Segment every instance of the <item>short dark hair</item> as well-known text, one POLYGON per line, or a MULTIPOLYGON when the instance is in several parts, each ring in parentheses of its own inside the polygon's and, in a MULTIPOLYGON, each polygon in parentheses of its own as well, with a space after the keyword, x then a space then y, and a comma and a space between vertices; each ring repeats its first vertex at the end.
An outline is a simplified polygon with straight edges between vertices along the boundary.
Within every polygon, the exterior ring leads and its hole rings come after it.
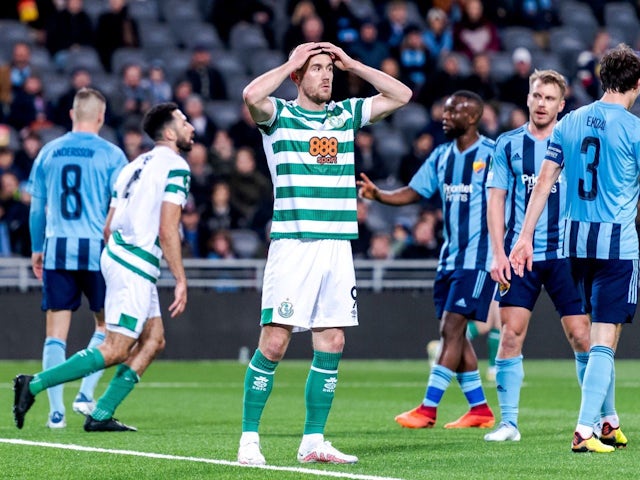
POLYGON ((607 52, 603 57, 600 63, 600 75, 603 90, 621 93, 625 93, 635 87, 637 82, 640 77, 640 57, 627 45, 621 43, 613 49, 607 52))
POLYGON ((146 112, 142 122, 142 127, 144 131, 153 141, 162 140, 162 133, 165 127, 174 120, 173 113, 174 111, 179 109, 178 104, 171 102, 164 102, 156 105, 146 112))

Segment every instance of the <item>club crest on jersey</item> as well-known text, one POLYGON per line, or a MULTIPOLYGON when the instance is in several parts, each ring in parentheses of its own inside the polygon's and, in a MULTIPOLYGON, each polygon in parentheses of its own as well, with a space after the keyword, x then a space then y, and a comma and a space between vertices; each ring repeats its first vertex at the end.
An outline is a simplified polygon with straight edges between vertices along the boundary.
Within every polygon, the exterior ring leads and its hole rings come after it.
POLYGON ((501 297, 503 296, 509 291, 510 287, 510 283, 500 283, 499 286, 499 293, 501 297))
POLYGON ((309 142, 309 154, 316 157, 317 163, 322 164, 337 164, 338 144, 337 138, 333 137, 312 137, 309 142))
POLYGON ((474 173, 479 173, 483 171, 486 167, 486 161, 483 159, 478 159, 473 162, 472 166, 474 173))
POLYGON ((294 311, 293 304, 287 300, 282 302, 278 308, 278 314, 283 318, 289 318, 293 315, 294 311))

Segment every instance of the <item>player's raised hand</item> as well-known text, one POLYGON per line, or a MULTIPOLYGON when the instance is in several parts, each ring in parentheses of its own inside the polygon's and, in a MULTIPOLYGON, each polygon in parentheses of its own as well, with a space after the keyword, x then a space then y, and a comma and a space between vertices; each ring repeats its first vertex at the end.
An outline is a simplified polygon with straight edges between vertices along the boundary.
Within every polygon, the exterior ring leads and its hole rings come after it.
POLYGON ((532 270, 533 254, 532 241, 526 241, 521 238, 519 238, 513 248, 509 256, 509 260, 514 271, 518 276, 523 277, 525 268, 530 271, 532 270))
POLYGON ((357 180, 356 183, 359 189, 358 192, 359 197, 371 200, 375 200, 377 196, 378 191, 378 187, 371 181, 365 173, 360 173, 361 180, 357 180))
POLYGON ((317 45, 321 46, 322 51, 330 54, 333 60, 336 67, 341 70, 349 70, 356 61, 352 58, 341 48, 329 42, 319 42, 317 45))
POLYGON ((294 49, 289 57, 289 62, 293 68, 294 71, 298 70, 304 66, 310 56, 318 54, 322 52, 322 47, 320 47, 320 43, 312 42, 301 44, 294 49))

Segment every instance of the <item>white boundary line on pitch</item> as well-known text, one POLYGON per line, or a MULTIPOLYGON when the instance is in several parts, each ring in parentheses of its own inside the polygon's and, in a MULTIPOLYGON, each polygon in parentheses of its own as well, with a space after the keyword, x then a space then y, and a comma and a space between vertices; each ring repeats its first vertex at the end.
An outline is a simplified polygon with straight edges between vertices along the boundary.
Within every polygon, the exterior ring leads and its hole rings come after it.
POLYGON ((78 445, 30 441, 18 439, 4 438, 0 438, 0 443, 60 449, 76 451, 104 453, 168 460, 175 460, 219 465, 244 468, 254 468, 266 470, 281 471, 297 473, 301 473, 323 477, 343 478, 357 480, 404 480, 399 478, 377 476, 327 471, 296 467, 262 466, 252 466, 240 465, 239 463, 230 461, 213 459, 181 456, 125 450, 121 450, 90 447, 78 445))

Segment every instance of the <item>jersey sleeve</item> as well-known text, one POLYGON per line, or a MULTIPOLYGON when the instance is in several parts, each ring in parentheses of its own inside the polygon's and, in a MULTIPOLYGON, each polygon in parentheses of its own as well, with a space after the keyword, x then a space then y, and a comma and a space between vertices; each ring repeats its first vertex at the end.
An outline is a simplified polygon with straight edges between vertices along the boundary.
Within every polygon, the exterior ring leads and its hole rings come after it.
POLYGON ((508 141, 505 137, 500 137, 497 142, 494 150, 492 159, 490 163, 486 186, 489 188, 496 188, 504 190, 509 190, 510 182, 512 176, 512 172, 509 168, 506 153, 506 146, 508 141))
POLYGON ((425 198, 430 198, 438 189, 437 163, 442 149, 435 149, 414 175, 409 183, 409 187, 416 191, 425 198))
POLYGON ((353 125, 354 131, 371 124, 371 119, 372 97, 366 98, 352 98, 348 100, 350 105, 353 116, 353 125))
POLYGON ((546 152, 545 156, 545 160, 549 160, 554 162, 563 167, 564 165, 564 160, 562 146, 562 128, 565 124, 566 119, 570 117, 571 113, 570 113, 561 120, 554 128, 551 135, 549 145, 546 152))
POLYGON ((163 201, 173 203, 183 207, 186 203, 190 188, 191 177, 189 167, 185 161, 181 159, 181 162, 172 162, 171 166, 167 174, 166 184, 164 190, 163 201))
POLYGON ((268 100, 273 104, 274 108, 273 113, 271 117, 265 121, 257 123, 257 127, 261 130, 267 135, 271 133, 275 127, 276 121, 284 105, 284 101, 280 99, 273 97, 268 97, 268 100))

